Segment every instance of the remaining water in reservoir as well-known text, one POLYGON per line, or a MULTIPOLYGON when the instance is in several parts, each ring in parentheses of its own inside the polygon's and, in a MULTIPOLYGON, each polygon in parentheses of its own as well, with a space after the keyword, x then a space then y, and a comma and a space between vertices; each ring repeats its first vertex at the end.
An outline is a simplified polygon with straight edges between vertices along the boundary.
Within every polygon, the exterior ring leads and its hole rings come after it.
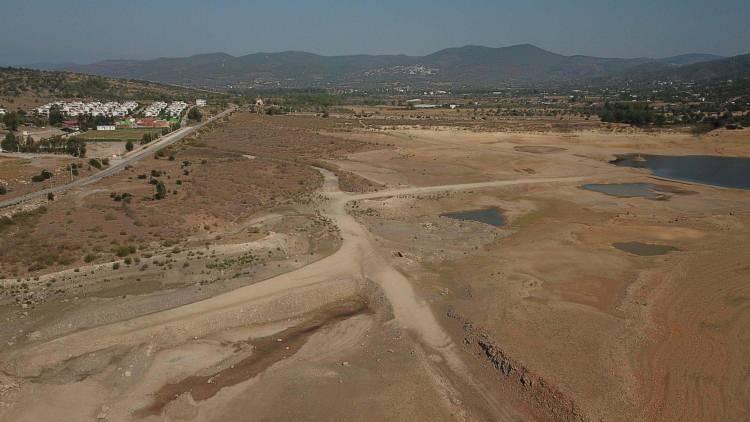
POLYGON ((678 250, 678 248, 668 245, 651 244, 639 242, 622 242, 613 244, 614 247, 625 252, 640 256, 652 256, 663 255, 678 250))
POLYGON ((465 221, 474 221, 498 227, 505 225, 505 219, 501 211, 496 208, 486 208, 488 209, 471 210, 441 214, 442 217, 465 221))
POLYGON ((586 184, 582 186, 582 188, 588 190, 606 194, 612 196, 624 198, 641 197, 649 199, 659 199, 664 197, 664 195, 656 190, 656 185, 649 183, 613 183, 609 184, 586 184))
POLYGON ((702 156, 673 156, 628 154, 619 156, 611 163, 620 166, 649 169, 655 175, 661 177, 723 187, 739 189, 750 189, 750 157, 702 156))

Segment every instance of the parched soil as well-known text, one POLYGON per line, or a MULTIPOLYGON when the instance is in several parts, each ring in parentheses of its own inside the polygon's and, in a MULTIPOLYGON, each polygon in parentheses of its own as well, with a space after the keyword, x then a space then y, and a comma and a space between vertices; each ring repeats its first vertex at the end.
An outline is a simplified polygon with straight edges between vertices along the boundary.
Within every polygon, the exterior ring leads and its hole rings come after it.
POLYGON ((747 420, 750 272, 745 262, 750 240, 750 197, 747 192, 653 178, 646 171, 609 165, 613 156, 624 153, 750 155, 750 131, 716 132, 697 140, 692 135, 612 129, 581 118, 562 129, 549 118, 509 118, 435 111, 379 111, 371 117, 261 116, 244 112, 119 174, 30 211, 3 228, 0 260, 3 266, 0 339, 0 420, 240 420, 249 416, 263 420, 747 420), (666 195, 660 200, 615 197, 580 188, 585 183, 653 183, 666 195), (499 209, 507 223, 499 227, 442 216, 450 212, 499 209), (621 244, 655 245, 664 254, 641 254, 618 249, 621 244), (166 197, 155 200, 156 183, 164 183, 166 197))
POLYGON ((93 173, 97 170, 88 165, 88 159, 84 159, 63 155, 23 154, 19 156, 7 154, 0 156, 0 185, 5 187, 7 192, 0 196, 0 200, 22 196, 28 193, 59 185, 65 184, 80 177, 84 177, 93 173), (51 178, 36 182, 31 180, 35 176, 40 175, 44 169, 52 173, 51 178), (74 164, 79 168, 78 175, 73 175, 69 168, 69 164, 74 164))
MULTIPOLYGON (((529 403, 556 419, 666 420, 703 419, 743 420, 749 409, 738 399, 749 386, 743 369, 747 364, 745 339, 750 322, 744 299, 750 292, 749 273, 743 262, 750 212, 747 192, 659 181, 660 187, 673 194, 667 200, 653 201, 643 198, 613 198, 602 194, 582 191, 576 185, 406 196, 357 202, 352 210, 378 239, 384 253, 388 253, 444 318, 456 338, 465 338, 466 350, 493 370, 499 380, 526 395, 529 403), (498 229, 481 223, 460 222, 438 216, 443 213, 492 207, 506 210, 507 226, 498 229), (662 256, 640 256, 617 250, 613 243, 639 241, 677 249, 662 256), (571 414, 548 406, 555 402, 575 411, 571 414), (539 380, 553 393, 538 396, 539 380)), ((623 149, 678 154, 712 154, 719 150, 748 157, 747 140, 738 135, 718 133, 716 143, 698 145, 685 135, 627 136, 586 134, 571 139, 554 135, 488 135, 449 130, 420 132, 412 129, 383 135, 395 143, 395 150, 354 154, 341 166, 386 183, 428 185, 430 180, 475 181, 480 173, 490 178, 517 178, 511 172, 550 176, 576 174, 596 182, 655 182, 646 172, 628 169, 622 172, 606 164, 611 153, 623 149)))

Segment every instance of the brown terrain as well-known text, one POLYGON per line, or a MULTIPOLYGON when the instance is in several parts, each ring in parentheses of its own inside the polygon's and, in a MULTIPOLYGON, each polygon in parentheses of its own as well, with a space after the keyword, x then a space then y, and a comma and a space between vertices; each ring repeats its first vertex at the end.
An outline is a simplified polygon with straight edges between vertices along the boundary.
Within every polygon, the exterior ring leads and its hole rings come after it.
MULTIPOLYGON (((352 114, 264 116, 243 112, 97 183, 59 195, 55 200, 3 209, 0 245, 0 421, 153 420, 748 420, 750 414, 750 279, 750 192, 652 177, 648 171, 611 165, 617 153, 750 156, 750 131, 718 131, 699 137, 679 132, 647 132, 575 118, 486 118, 453 111, 391 111, 384 107, 362 118, 352 114), (582 189, 582 184, 652 182, 659 193, 648 197, 618 196, 582 189), (505 218, 501 226, 456 219, 443 214, 469 210, 495 210, 505 218), (167 189, 164 199, 153 198, 159 182, 167 189)), ((64 168, 67 158, 2 159, 0 177, 5 182, 35 175, 41 159, 64 168)), ((55 171, 50 183, 64 183, 55 171)))

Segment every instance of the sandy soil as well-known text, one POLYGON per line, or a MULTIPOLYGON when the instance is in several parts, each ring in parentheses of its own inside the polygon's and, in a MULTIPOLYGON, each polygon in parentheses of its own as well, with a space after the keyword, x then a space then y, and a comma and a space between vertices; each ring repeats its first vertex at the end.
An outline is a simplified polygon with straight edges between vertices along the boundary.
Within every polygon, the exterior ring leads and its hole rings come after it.
MULTIPOLYGON (((400 255, 398 266, 445 316, 447 327, 456 319, 454 334, 475 342, 477 331, 488 338, 512 363, 551 384, 587 418, 625 420, 744 419, 749 408, 738 399, 749 386, 744 375, 748 313, 742 304, 750 289, 743 263, 749 202, 746 192, 667 182, 675 192, 690 190, 690 195, 673 194, 667 201, 617 198, 582 190, 576 185, 488 191, 450 195, 420 195, 381 201, 361 201, 354 210, 386 251, 400 255), (488 207, 502 208, 511 222, 501 230, 477 223, 457 223, 438 216, 443 212, 488 207), (658 257, 638 257, 614 249, 613 242, 639 241, 676 246, 681 251, 658 257)), ((620 152, 749 155, 747 134, 719 133, 701 140, 681 134, 633 135, 582 132, 572 135, 475 133, 453 130, 409 130, 355 136, 389 138, 396 149, 355 154, 340 166, 390 186, 415 185, 425 186, 448 180, 471 182, 485 177, 516 178, 526 174, 545 176, 574 174, 598 183, 655 181, 643 171, 613 167, 605 162, 620 152)), ((474 347, 473 351, 493 363, 485 348, 474 347)))
MULTIPOLYGON (((124 233, 133 233, 139 262, 129 264, 112 253, 101 253, 93 262, 50 266, 21 280, 14 276, 1 281, 7 292, 0 313, 6 322, 0 332, 0 420, 236 420, 343 419, 390 420, 742 420, 747 418, 748 362, 750 274, 745 263, 750 215, 749 192, 653 179, 646 171, 616 167, 607 162, 619 153, 717 154, 750 156, 750 132, 717 132, 699 139, 686 134, 612 131, 587 121, 562 132, 494 131, 501 118, 479 130, 462 123, 468 116, 419 127, 382 128, 375 119, 255 116, 241 112, 227 124, 175 146, 161 159, 61 198, 45 215, 28 217, 38 236, 55 226, 47 218, 88 203, 99 204, 113 192, 137 192, 138 174, 156 170, 181 179, 182 161, 190 161, 190 186, 165 202, 138 200, 150 188, 147 184, 131 206, 138 220, 157 215, 161 224, 123 226, 119 217, 95 223, 93 212, 83 219, 108 230, 90 237, 91 249, 124 233), (659 199, 613 197, 579 188, 583 183, 656 182, 668 193, 659 199), (442 213, 483 208, 500 209, 508 222, 501 227, 440 217, 442 213), (674 246, 663 256, 639 256, 615 248, 624 241, 674 246)), ((546 127, 544 122, 524 119, 514 128, 546 127)))

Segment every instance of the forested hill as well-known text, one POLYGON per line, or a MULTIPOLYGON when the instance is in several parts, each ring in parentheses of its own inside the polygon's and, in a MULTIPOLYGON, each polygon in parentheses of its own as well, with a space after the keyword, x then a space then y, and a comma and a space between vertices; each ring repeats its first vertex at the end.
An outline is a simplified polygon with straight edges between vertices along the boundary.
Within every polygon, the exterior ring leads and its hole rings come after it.
POLYGON ((145 60, 111 60, 85 65, 70 66, 67 70, 111 77, 132 78, 191 86, 223 89, 245 87, 261 88, 266 87, 327 88, 333 86, 361 87, 388 84, 430 85, 451 87, 464 86, 495 86, 508 83, 519 84, 532 84, 579 81, 628 75, 631 71, 648 72, 670 72, 681 68, 714 61, 722 57, 706 54, 689 54, 659 59, 641 58, 606 58, 578 55, 569 56, 551 52, 529 44, 522 44, 508 47, 496 48, 480 46, 467 46, 444 49, 425 56, 389 55, 367 55, 325 56, 304 52, 255 53, 237 57, 223 53, 204 54, 188 57, 145 60))

